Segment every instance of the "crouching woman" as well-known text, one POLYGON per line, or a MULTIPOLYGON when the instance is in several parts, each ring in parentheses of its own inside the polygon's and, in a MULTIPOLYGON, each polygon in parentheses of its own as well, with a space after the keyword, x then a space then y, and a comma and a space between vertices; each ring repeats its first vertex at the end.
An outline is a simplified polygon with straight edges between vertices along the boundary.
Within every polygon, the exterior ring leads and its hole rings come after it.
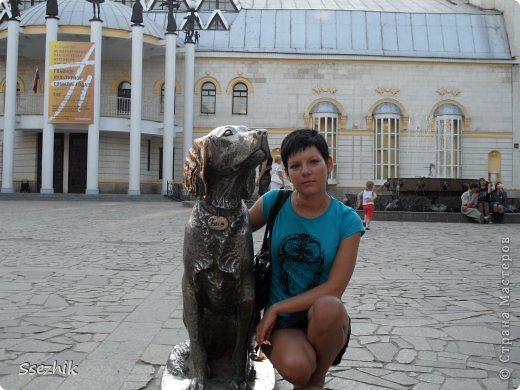
MULTIPOLYGON (((350 339, 350 320, 341 299, 354 271, 360 238, 364 231, 361 220, 355 211, 327 193, 327 178, 333 167, 333 162, 325 139, 315 130, 303 129, 290 133, 283 141, 281 147, 281 158, 287 175, 294 187, 294 191, 282 206, 275 221, 271 240, 272 275, 270 299, 256 330, 256 339, 278 372, 297 389, 315 390, 323 389, 326 374, 331 365, 339 363, 350 339)), ((269 211, 275 201, 278 190, 272 190, 257 200, 249 211, 253 231, 265 225, 269 211)))

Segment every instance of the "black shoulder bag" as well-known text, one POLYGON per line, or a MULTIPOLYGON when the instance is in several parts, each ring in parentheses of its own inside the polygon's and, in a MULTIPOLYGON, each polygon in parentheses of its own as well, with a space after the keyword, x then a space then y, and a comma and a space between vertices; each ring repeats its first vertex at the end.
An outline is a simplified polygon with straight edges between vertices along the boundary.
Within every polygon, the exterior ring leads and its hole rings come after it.
POLYGON ((271 258, 271 235, 274 222, 279 211, 286 200, 291 195, 292 191, 288 190, 280 190, 274 204, 270 210, 267 221, 262 246, 255 256, 254 261, 255 291, 255 306, 257 311, 263 310, 268 302, 270 296, 271 276, 272 269, 271 258))

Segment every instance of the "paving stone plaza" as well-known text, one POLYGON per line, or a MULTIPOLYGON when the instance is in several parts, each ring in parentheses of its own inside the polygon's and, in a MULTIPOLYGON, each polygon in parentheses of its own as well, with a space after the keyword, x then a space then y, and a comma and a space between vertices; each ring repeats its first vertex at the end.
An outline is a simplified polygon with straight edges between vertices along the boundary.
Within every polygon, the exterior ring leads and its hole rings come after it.
MULTIPOLYGON (((173 345, 188 338, 182 320, 182 295, 181 291, 183 227, 191 210, 157 196, 155 201, 74 201, 0 200, 0 388, 6 390, 26 389, 37 390, 102 390, 159 389, 164 366, 173 345), (54 365, 55 375, 43 375, 46 365, 54 365)), ((445 223, 375 222, 362 240, 355 274, 343 299, 352 319, 352 339, 342 364, 330 370, 325 387, 336 390, 414 389, 419 390, 515 390, 520 384, 520 325, 518 320, 520 289, 520 225, 488 225, 445 223)), ((278 377, 277 389, 288 390, 293 387, 278 377)), ((259 246, 263 232, 256 232, 255 245, 259 246)))

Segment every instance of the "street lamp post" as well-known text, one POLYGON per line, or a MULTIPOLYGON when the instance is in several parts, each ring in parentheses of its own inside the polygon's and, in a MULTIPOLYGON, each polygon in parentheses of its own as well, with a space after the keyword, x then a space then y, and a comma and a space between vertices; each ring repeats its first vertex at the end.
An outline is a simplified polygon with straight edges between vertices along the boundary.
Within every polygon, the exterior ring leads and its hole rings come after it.
POLYGON ((163 150, 162 163, 163 169, 161 194, 168 195, 168 183, 173 181, 173 164, 175 137, 174 116, 175 96, 176 50, 177 34, 176 13, 180 6, 180 2, 175 0, 166 0, 160 6, 167 6, 168 12, 167 25, 165 39, 166 43, 165 62, 164 99, 164 111, 163 150))
POLYGON ((184 41, 185 45, 185 80, 184 123, 184 140, 183 157, 187 156, 188 153, 193 141, 193 109, 194 87, 195 46, 198 42, 199 34, 195 27, 197 21, 196 10, 197 0, 187 1, 188 8, 188 15, 185 17, 186 21, 182 29, 185 33, 185 37, 184 41))
POLYGON ((165 41, 166 41, 164 93, 164 120, 163 143, 163 157, 162 164, 163 168, 162 187, 161 191, 163 195, 168 194, 168 183, 173 181, 173 152, 175 140, 174 114, 175 94, 176 52, 177 35, 179 31, 184 32, 185 54, 185 89, 184 112, 184 130, 183 159, 187 154, 192 143, 193 135, 194 61, 195 45, 197 45, 200 34, 196 27, 198 20, 196 13, 197 1, 187 1, 188 13, 185 19, 186 21, 179 30, 176 20, 176 16, 181 4, 180 0, 164 0, 159 6, 167 7, 168 11, 165 41))

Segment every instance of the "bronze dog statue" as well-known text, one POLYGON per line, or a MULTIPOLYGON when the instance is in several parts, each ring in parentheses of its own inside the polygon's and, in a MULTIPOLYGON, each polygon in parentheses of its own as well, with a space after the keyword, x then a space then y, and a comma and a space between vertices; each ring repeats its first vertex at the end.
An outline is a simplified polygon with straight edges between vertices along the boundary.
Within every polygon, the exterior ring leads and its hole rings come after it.
POLYGON ((247 207, 243 201, 251 196, 255 187, 255 169, 268 155, 267 131, 263 130, 250 130, 244 126, 224 126, 215 129, 206 136, 195 140, 185 161, 184 182, 186 190, 198 198, 185 228, 184 245, 184 273, 182 282, 184 311, 183 316, 190 340, 190 349, 186 363, 187 377, 191 379, 189 389, 223 388, 240 390, 250 389, 249 381, 254 373, 248 357, 254 310, 254 281, 252 271, 253 245, 247 207))

